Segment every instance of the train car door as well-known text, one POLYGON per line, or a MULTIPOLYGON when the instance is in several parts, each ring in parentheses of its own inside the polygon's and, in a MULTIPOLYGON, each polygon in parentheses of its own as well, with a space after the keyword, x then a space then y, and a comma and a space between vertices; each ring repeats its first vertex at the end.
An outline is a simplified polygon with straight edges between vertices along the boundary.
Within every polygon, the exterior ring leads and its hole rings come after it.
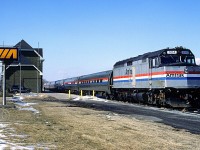
POLYGON ((136 87, 136 78, 135 77, 136 73, 135 69, 136 71, 135 67, 132 67, 132 83, 133 87, 136 87))

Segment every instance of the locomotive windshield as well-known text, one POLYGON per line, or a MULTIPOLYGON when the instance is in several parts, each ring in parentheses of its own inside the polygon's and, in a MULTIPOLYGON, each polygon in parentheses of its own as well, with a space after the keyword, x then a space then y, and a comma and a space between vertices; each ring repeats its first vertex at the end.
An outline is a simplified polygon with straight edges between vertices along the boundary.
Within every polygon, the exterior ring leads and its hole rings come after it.
POLYGON ((182 51, 179 53, 174 53, 177 51, 173 51, 173 54, 172 52, 170 53, 164 53, 164 54, 160 56, 160 62, 162 66, 171 65, 187 65, 191 66, 192 65, 196 65, 195 63, 195 59, 193 54, 189 53, 190 52, 189 51, 182 51), (187 53, 185 52, 189 52, 188 53, 187 53))

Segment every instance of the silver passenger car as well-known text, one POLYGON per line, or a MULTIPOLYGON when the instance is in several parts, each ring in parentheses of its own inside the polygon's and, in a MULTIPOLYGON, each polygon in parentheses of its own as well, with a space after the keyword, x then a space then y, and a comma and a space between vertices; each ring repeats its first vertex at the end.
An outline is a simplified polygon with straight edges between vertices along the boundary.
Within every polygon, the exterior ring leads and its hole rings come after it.
POLYGON ((94 90, 96 92, 101 92, 110 94, 111 93, 112 77, 112 70, 107 70, 109 71, 105 71, 91 74, 87 75, 80 76, 79 79, 79 90, 88 91, 92 91, 94 90))
POLYGON ((80 78, 76 77, 72 77, 74 78, 68 78, 63 80, 64 85, 64 89, 66 92, 70 90, 71 90, 72 93, 76 93, 78 90, 78 79, 80 78))

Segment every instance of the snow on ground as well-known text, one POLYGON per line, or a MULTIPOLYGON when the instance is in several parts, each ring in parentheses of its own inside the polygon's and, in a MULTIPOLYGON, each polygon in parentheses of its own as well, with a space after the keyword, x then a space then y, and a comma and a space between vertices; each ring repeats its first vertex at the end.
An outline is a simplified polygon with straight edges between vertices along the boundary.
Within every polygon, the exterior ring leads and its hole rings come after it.
MULTIPOLYGON (((8 128, 9 124, 7 124, 0 122, 0 150, 3 149, 10 149, 14 150, 21 149, 28 150, 32 150, 34 149, 33 146, 26 147, 17 145, 17 144, 9 142, 7 137, 3 134, 8 128)), ((31 111, 36 114, 37 113, 39 113, 39 111, 33 108, 32 105, 36 105, 38 103, 31 103, 23 102, 24 97, 24 93, 23 95, 15 95, 11 98, 7 98, 7 100, 9 100, 15 102, 16 105, 18 105, 18 109, 20 110, 24 110, 31 111)), ((37 94, 32 94, 32 93, 28 95, 26 93, 26 96, 34 96, 37 94)), ((22 136, 20 135, 10 135, 13 136, 22 136)))
POLYGON ((19 95, 15 95, 11 98, 8 100, 15 102, 16 105, 18 105, 18 109, 20 110, 24 110, 31 111, 35 113, 39 113, 39 111, 33 108, 32 105, 36 105, 38 103, 31 103, 23 102, 24 96, 37 96, 37 94, 31 93, 32 94, 27 94, 23 95, 25 94, 19 95))
POLYGON ((72 99, 72 100, 76 101, 81 100, 90 100, 101 101, 108 102, 108 100, 96 97, 90 96, 86 95, 88 96, 78 96, 72 99))
POLYGON ((39 111, 33 108, 32 105, 36 105, 38 103, 29 103, 21 101, 18 101, 14 103, 19 106, 21 106, 17 108, 20 110, 24 110, 31 111, 34 113, 39 113, 39 111))
POLYGON ((0 148, 1 150, 6 149, 16 150, 20 149, 27 150, 33 150, 33 148, 23 147, 25 146, 20 146, 14 143, 9 142, 8 139, 3 133, 7 128, 8 130, 8 124, 2 123, 0 121, 0 148))

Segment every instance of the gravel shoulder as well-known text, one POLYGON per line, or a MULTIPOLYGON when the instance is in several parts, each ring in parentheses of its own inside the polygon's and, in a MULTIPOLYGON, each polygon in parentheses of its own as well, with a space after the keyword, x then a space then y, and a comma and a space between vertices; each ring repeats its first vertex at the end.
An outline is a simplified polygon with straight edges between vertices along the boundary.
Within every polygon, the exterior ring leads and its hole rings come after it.
MULTIPOLYGON (((140 120, 133 117, 121 115, 107 111, 102 111, 75 106, 70 104, 67 99, 64 103, 53 97, 45 94, 41 94, 33 97, 29 96, 25 96, 24 102, 28 105, 18 105, 17 103, 15 108, 10 108, 4 109, 4 116, 1 112, 1 116, 0 123, 0 147, 5 143, 4 147, 9 148, 15 147, 27 149, 102 149, 113 149, 117 150, 126 149, 133 149, 137 150, 150 149, 154 150, 157 149, 162 149, 166 150, 177 149, 190 150, 188 149, 199 150, 200 148, 200 135, 190 133, 183 130, 179 130, 163 124, 145 120, 140 120), (25 109, 30 107, 32 109, 25 109)), ((65 97, 67 95, 61 95, 65 97)))

